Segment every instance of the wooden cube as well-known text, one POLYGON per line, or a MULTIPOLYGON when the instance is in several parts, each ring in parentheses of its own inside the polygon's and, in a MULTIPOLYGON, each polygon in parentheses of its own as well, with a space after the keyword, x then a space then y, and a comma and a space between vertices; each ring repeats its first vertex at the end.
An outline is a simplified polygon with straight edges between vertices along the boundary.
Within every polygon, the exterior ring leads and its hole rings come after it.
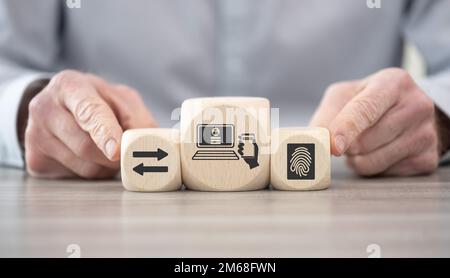
POLYGON ((128 130, 122 135, 121 152, 121 174, 123 186, 128 190, 133 191, 171 191, 180 189, 182 184, 181 177, 181 168, 179 150, 179 131, 174 129, 150 128, 148 129, 136 129, 128 130))
POLYGON ((183 182, 188 189, 207 191, 236 191, 255 190, 264 188, 269 184, 270 150, 270 102, 264 98, 236 97, 219 97, 217 98, 204 98, 190 99, 183 102, 181 110, 180 137, 181 135, 180 150, 183 182))
POLYGON ((310 127, 312 128, 284 128, 273 130, 272 135, 271 177, 271 184, 275 189, 284 190, 319 190, 328 188, 331 180, 330 175, 330 138, 328 130, 323 128, 310 127))

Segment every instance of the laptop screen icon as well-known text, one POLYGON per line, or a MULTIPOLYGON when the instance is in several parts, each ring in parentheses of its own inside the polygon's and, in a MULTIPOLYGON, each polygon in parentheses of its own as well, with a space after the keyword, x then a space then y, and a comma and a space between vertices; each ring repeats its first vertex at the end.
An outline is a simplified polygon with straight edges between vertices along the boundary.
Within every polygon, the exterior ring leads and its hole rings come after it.
POLYGON ((234 126, 231 124, 199 124, 197 127, 197 146, 200 150, 197 151, 192 158, 192 160, 240 160, 236 153, 233 149, 234 145, 234 126))
POLYGON ((234 126, 230 124, 199 124, 197 127, 197 148, 234 148, 234 126))

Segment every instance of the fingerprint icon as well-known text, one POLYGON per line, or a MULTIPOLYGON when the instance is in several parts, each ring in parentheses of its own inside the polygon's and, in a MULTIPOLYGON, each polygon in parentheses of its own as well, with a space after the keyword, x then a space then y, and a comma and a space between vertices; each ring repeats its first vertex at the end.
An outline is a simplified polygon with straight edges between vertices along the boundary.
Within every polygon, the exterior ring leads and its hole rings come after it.
POLYGON ((290 170, 300 176, 305 176, 309 173, 312 161, 311 155, 306 147, 299 147, 297 148, 296 148, 290 160, 290 170))
POLYGON ((288 156, 287 167, 287 179, 314 179, 314 144, 288 144, 287 149, 288 156))

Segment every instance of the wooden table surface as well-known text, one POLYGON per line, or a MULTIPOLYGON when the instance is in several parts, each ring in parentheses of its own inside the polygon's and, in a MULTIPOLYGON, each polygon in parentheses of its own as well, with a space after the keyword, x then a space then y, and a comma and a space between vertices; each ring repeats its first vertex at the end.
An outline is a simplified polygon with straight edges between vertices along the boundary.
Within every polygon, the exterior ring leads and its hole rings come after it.
POLYGON ((181 256, 186 257, 311 257, 368 257, 367 247, 375 243, 382 257, 450 257, 450 167, 443 167, 434 175, 425 177, 360 179, 352 174, 341 161, 333 160, 332 188, 324 191, 308 192, 285 192, 270 190, 235 193, 219 193, 197 192, 187 190, 167 193, 136 193, 123 191, 120 181, 41 180, 27 177, 22 171, 0 168, 0 257, 66 257, 68 244, 78 244, 82 257, 122 257, 126 256, 139 257, 181 256))

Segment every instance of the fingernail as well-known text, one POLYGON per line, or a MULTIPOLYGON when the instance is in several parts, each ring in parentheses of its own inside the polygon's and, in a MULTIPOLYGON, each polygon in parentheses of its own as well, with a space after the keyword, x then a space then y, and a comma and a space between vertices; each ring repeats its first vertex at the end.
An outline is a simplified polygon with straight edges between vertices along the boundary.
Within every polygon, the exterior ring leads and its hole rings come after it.
POLYGON ((107 156, 111 159, 114 156, 117 144, 115 140, 113 139, 109 139, 106 144, 105 147, 107 156))
POLYGON ((337 150, 339 154, 343 154, 345 150, 346 146, 346 142, 344 136, 340 135, 337 135, 335 138, 335 145, 337 150))

